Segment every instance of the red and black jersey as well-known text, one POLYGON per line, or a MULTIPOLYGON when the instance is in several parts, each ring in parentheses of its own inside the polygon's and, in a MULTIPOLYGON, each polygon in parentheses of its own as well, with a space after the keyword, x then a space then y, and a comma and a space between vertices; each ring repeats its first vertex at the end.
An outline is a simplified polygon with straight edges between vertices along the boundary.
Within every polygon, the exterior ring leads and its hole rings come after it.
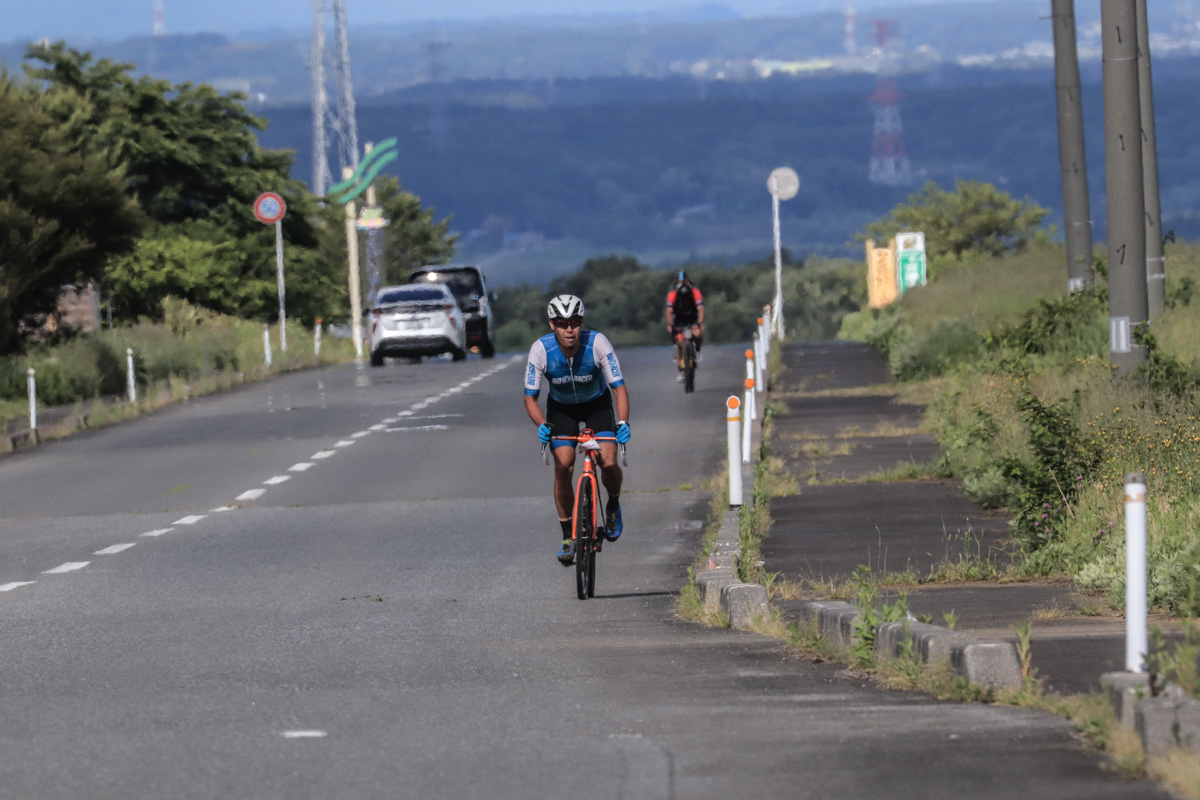
POLYGON ((666 306, 674 309, 674 322, 676 326, 696 323, 698 319, 698 310, 703 304, 702 292, 698 288, 687 284, 673 288, 668 294, 666 300, 666 306))

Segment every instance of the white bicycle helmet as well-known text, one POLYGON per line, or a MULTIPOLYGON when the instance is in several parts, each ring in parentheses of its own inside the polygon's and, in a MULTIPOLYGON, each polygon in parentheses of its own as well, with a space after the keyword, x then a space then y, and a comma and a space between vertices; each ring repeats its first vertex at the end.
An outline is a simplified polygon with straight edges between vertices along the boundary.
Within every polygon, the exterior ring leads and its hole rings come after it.
POLYGON ((549 319, 568 319, 575 316, 584 317, 584 306, 582 300, 576 296, 568 294, 562 294, 555 297, 549 302, 547 310, 549 319))

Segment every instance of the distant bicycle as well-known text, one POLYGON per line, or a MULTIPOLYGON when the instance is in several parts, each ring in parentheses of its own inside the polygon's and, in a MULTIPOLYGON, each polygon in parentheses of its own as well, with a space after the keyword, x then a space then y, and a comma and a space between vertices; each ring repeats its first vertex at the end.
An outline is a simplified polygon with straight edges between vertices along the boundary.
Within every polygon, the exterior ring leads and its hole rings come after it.
POLYGON ((697 363, 697 350, 693 340, 691 327, 684 327, 678 335, 682 341, 680 347, 680 358, 682 369, 683 381, 685 393, 693 393, 695 386, 695 375, 697 363))
MULTIPOLYGON (((598 442, 603 441, 617 442, 616 437, 597 437, 591 429, 583 429, 578 436, 554 436, 556 440, 574 442, 583 454, 583 468, 576 486, 572 526, 577 595, 580 600, 594 597, 596 581, 596 563, 605 535, 603 506, 600 501, 600 468, 593 454, 600 450, 598 442)), ((626 446, 618 443, 623 467, 627 465, 626 446)), ((548 446, 543 444, 541 449, 544 462, 550 464, 548 446)))

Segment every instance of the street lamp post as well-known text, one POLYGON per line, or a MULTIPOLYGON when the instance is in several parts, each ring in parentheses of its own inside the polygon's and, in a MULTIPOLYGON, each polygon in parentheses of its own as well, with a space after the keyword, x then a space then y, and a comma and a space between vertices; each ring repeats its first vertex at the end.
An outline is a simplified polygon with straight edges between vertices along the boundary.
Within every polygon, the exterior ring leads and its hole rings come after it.
POLYGON ((767 185, 772 198, 776 283, 775 297, 773 302, 772 325, 775 338, 782 341, 785 335, 783 315, 781 240, 779 210, 779 201, 791 199, 797 194, 799 187, 799 176, 789 167, 781 167, 772 171, 768 179, 767 185))

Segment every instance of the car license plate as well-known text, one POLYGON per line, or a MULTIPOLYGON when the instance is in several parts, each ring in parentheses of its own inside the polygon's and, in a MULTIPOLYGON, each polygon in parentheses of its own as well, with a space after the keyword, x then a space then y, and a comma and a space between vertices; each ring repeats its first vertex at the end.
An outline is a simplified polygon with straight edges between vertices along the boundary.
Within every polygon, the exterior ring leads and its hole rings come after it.
POLYGON ((424 320, 404 320, 402 323, 402 330, 419 330, 424 329, 426 324, 424 320))

